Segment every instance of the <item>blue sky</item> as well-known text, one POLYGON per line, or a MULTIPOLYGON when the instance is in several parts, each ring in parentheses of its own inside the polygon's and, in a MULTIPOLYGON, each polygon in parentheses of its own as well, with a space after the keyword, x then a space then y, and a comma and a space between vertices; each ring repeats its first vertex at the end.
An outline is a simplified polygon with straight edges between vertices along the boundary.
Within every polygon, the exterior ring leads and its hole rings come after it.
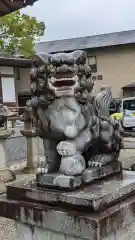
POLYGON ((135 0, 75 0, 39 0, 31 7, 27 7, 21 11, 33 16, 34 16, 40 21, 44 21, 46 25, 46 29, 45 34, 41 41, 46 41, 59 39, 68 38, 98 34, 119 31, 126 30, 135 29, 135 0))

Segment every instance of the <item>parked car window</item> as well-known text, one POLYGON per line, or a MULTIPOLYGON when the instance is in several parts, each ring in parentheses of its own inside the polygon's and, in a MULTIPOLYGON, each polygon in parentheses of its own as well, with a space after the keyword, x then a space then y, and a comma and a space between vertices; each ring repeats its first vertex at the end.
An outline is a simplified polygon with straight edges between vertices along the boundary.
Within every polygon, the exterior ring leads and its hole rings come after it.
POLYGON ((126 110, 124 109, 131 110, 135 110, 135 100, 127 100, 123 102, 123 109, 126 110))

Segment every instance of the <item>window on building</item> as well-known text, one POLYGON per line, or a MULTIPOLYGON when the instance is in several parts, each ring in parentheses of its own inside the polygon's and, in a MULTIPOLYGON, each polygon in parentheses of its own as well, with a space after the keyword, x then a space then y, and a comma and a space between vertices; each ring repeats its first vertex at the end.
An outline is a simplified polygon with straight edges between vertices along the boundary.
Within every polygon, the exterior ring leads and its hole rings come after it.
POLYGON ((11 77, 9 74, 9 76, 5 74, 5 76, 3 73, 3 77, 1 74, 0 77, 0 103, 1 101, 5 104, 15 104, 16 102, 15 88, 14 81, 14 77, 11 77))
POLYGON ((14 78, 3 77, 1 78, 2 90, 3 102, 6 103, 11 103, 16 102, 15 87, 14 82, 14 78))
POLYGON ((88 56, 88 64, 90 65, 92 72, 96 73, 97 71, 97 63, 96 56, 88 56))
POLYGON ((92 76, 92 80, 96 81, 97 77, 96 76, 92 76))
POLYGON ((103 80, 103 76, 102 75, 98 75, 97 78, 97 80, 103 80))

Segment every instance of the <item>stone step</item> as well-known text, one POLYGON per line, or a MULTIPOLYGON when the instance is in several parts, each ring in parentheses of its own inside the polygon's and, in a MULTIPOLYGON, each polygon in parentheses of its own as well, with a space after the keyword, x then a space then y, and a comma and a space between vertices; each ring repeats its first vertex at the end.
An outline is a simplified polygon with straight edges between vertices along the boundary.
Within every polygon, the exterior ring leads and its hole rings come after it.
POLYGON ((124 147, 122 148, 127 149, 135 149, 135 142, 133 141, 125 141, 124 143, 124 147))

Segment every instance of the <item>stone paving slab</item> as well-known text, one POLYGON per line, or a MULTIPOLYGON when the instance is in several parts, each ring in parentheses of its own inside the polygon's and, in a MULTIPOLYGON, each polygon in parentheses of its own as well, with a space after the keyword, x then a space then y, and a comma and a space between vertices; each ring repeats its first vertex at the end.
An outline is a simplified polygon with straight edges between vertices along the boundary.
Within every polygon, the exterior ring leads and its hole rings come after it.
POLYGON ((120 153, 119 160, 120 162, 121 160, 122 166, 124 169, 129 169, 134 162, 135 164, 135 149, 122 149, 120 153))
POLYGON ((135 142, 135 137, 126 137, 128 138, 123 138, 124 140, 124 142, 135 142))
POLYGON ((133 141, 125 141, 124 143, 124 147, 122 148, 127 149, 135 149, 135 142, 133 141))

